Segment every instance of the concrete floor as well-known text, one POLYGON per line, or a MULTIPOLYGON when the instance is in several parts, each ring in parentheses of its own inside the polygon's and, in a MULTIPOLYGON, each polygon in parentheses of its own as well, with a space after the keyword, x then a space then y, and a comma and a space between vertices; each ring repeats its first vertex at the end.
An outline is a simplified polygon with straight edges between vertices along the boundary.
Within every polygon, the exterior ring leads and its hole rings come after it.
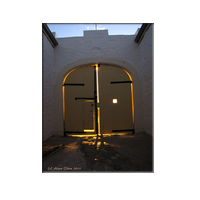
POLYGON ((43 160, 42 171, 45 172, 153 172, 153 141, 152 137, 148 134, 144 133, 137 133, 139 134, 129 135, 110 136, 99 138, 90 136, 86 137, 61 137, 55 136, 49 139, 43 143, 43 160))

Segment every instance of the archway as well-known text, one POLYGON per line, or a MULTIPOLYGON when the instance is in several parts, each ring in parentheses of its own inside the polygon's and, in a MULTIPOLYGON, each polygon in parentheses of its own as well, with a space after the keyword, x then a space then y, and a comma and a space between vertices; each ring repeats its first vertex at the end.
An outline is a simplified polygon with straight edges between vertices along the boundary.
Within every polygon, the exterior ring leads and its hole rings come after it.
POLYGON ((122 68, 111 65, 93 64, 94 65, 81 66, 70 71, 63 80, 63 122, 65 135, 72 134, 87 134, 87 133, 100 135, 105 134, 109 134, 114 132, 121 133, 134 133, 134 110, 133 87, 133 83, 131 75, 126 70, 122 68))
POLYGON ((129 63, 123 60, 117 59, 119 58, 103 57, 93 57, 91 58, 86 58, 75 61, 64 66, 56 75, 56 81, 54 87, 54 135, 60 135, 60 136, 64 135, 64 131, 63 110, 63 81, 67 74, 69 74, 71 71, 84 66, 92 66, 97 63, 101 65, 109 65, 121 68, 128 72, 129 74, 132 78, 133 87, 134 105, 134 127, 135 133, 141 132, 144 131, 144 124, 143 103, 143 93, 142 82, 140 78, 136 69, 129 63))

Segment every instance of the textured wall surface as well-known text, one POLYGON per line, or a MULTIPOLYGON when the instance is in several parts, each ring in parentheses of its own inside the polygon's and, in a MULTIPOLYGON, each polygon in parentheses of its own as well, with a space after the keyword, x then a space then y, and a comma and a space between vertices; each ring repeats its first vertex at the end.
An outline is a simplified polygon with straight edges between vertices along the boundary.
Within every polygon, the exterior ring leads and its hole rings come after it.
POLYGON ((124 35, 114 36, 109 36, 107 30, 100 30, 96 31, 84 31, 84 37, 57 38, 59 45, 55 49, 55 75, 54 73, 55 78, 61 69, 68 64, 72 62, 80 59, 98 57, 111 57, 120 59, 128 62, 134 66, 138 71, 141 76, 142 74, 140 67, 139 51, 138 46, 134 41, 136 35, 130 35, 122 36, 124 35))
POLYGON ((50 43, 47 39, 45 35, 42 32, 42 40, 43 44, 42 55, 42 117, 43 121, 42 126, 43 140, 45 140, 53 135, 54 129, 54 123, 53 118, 54 120, 53 113, 53 78, 54 58, 54 50, 50 43))
POLYGON ((152 136, 153 132, 152 127, 153 119, 153 115, 152 117, 153 111, 153 99, 152 101, 153 95, 153 87, 152 82, 153 68, 153 26, 152 24, 146 33, 143 39, 139 45, 141 64, 142 73, 143 91, 144 112, 144 122, 145 132, 151 134, 152 136))
POLYGON ((56 38, 58 45, 53 49, 46 37, 43 37, 43 84, 43 102, 45 113, 43 119, 44 121, 43 126, 43 130, 45 134, 45 138, 49 138, 52 134, 63 135, 62 121, 62 81, 65 75, 73 68, 83 65, 98 63, 109 64, 115 63, 120 66, 128 70, 132 77, 136 77, 133 81, 134 96, 140 97, 134 99, 135 107, 135 124, 137 132, 146 131, 150 134, 152 134, 151 127, 152 120, 150 116, 152 112, 152 93, 152 72, 151 68, 152 66, 151 37, 151 26, 140 45, 134 42, 136 35, 108 35, 108 30, 88 31, 84 31, 84 37, 56 38), (145 127, 144 124, 144 118, 145 120, 145 127))

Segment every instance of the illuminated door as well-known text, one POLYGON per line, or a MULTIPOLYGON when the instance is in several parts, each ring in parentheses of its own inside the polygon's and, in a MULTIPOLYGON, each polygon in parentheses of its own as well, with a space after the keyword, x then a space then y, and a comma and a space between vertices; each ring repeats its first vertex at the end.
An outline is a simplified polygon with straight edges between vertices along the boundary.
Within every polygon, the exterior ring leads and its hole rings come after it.
POLYGON ((108 65, 99 65, 95 64, 94 66, 90 66, 78 68, 69 73, 64 80, 63 86, 64 100, 63 98, 64 118, 64 130, 66 134, 71 133, 98 133, 100 134, 118 132, 134 132, 133 87, 131 78, 127 72, 121 68, 108 65))
POLYGON ((99 94, 100 100, 99 99, 100 112, 100 127, 101 133, 126 132, 134 133, 134 119, 133 94, 133 90, 132 79, 126 71, 121 68, 107 65, 100 65, 99 70, 99 94))
POLYGON ((75 133, 94 132, 94 117, 95 113, 94 106, 94 68, 93 66, 90 66, 86 67, 82 67, 75 70, 70 73, 67 77, 63 85, 64 89, 64 123, 65 133, 75 133))

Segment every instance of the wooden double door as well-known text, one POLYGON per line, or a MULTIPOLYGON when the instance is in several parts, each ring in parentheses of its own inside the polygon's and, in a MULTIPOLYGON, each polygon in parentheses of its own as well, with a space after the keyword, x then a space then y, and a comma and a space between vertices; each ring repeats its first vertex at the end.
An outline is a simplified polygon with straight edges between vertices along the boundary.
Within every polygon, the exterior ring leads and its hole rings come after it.
POLYGON ((86 133, 97 134, 101 134, 117 132, 134 132, 134 113, 133 90, 132 80, 130 75, 123 69, 115 66, 94 64, 96 65, 80 67, 74 70, 67 76, 63 85, 64 96, 63 101, 64 130, 65 134, 82 134, 86 133))

